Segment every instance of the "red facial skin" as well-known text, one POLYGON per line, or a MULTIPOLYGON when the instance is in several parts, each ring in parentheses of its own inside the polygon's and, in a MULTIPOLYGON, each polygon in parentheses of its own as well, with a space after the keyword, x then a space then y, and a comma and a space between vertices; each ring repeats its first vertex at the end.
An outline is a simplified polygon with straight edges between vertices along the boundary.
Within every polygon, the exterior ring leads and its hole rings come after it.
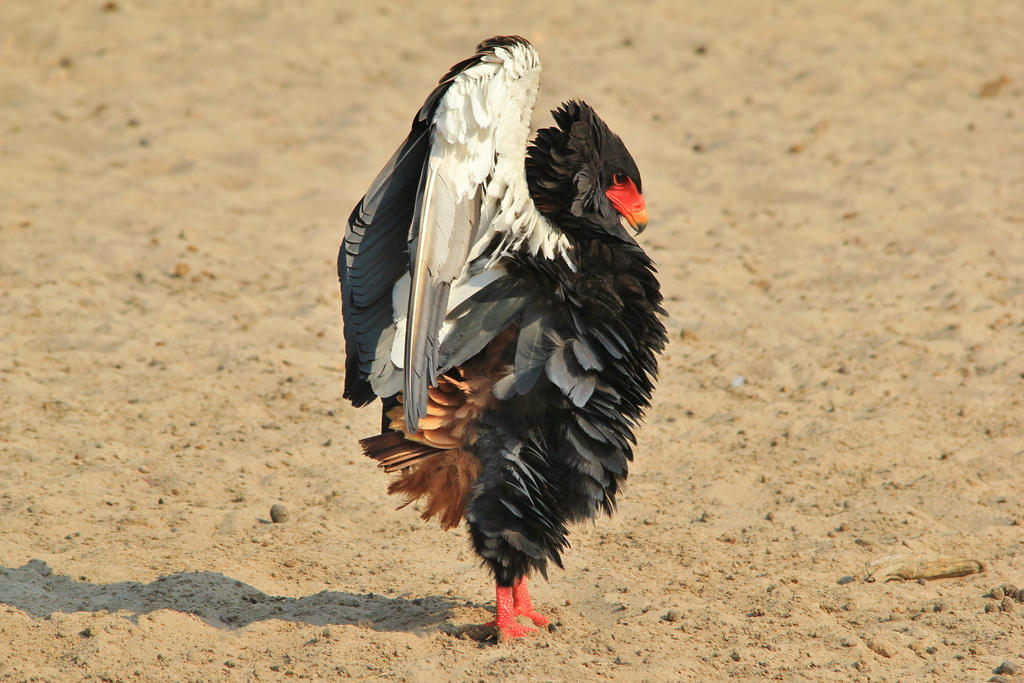
POLYGON ((615 208, 638 234, 644 230, 648 221, 648 215, 644 199, 632 179, 616 174, 614 183, 606 190, 605 194, 615 208))

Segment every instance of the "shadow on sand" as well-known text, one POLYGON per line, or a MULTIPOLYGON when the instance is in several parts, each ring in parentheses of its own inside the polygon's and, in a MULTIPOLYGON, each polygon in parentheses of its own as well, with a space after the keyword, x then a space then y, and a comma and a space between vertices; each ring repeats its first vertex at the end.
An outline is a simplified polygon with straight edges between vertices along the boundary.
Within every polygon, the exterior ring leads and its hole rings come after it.
POLYGON ((476 605, 435 596, 412 599, 333 591, 325 591, 298 598, 271 596, 243 582, 215 572, 182 572, 160 577, 151 583, 127 582, 96 584, 55 574, 45 562, 35 559, 18 568, 0 567, 0 602, 17 608, 39 619, 58 612, 90 611, 129 612, 132 619, 155 610, 166 609, 197 615, 210 625, 225 629, 236 629, 261 620, 278 619, 313 625, 362 625, 380 631, 408 632, 446 627, 452 607, 476 605))

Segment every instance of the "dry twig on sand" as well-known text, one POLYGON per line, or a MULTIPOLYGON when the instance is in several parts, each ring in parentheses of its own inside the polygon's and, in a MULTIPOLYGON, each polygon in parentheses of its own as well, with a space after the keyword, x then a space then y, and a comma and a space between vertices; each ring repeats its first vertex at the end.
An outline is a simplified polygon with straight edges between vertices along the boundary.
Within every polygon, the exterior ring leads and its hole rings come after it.
POLYGON ((985 571, 982 562, 968 558, 953 556, 905 555, 887 555, 871 561, 865 567, 864 580, 868 582, 877 581, 931 579, 958 577, 985 571))

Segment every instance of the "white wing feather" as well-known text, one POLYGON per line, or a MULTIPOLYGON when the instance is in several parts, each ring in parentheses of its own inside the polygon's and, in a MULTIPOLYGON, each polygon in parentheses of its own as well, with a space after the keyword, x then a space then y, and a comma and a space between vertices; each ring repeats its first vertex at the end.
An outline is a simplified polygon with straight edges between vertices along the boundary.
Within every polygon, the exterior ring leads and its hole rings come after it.
MULTIPOLYGON (((479 61, 456 76, 438 103, 433 116, 429 157, 423 183, 419 230, 411 251, 416 255, 408 275, 400 279, 393 292, 395 334, 390 356, 391 371, 404 373, 404 392, 426 392, 426 382, 436 383, 437 351, 453 325, 444 323, 451 311, 475 292, 504 274, 497 263, 503 255, 522 250, 552 258, 561 258, 573 266, 567 238, 535 209, 525 179, 525 156, 532 113, 538 90, 541 68, 537 52, 527 43, 499 46, 481 56, 479 61), (417 354, 427 354, 427 377, 414 376, 417 354), (444 301, 428 301, 438 286, 450 287, 444 301), (497 237, 500 248, 484 254, 497 237), (444 306, 443 317, 432 306, 444 306)), ((394 380, 382 373, 374 379, 374 387, 394 386, 394 380)), ((406 428, 414 431, 416 426, 411 420, 406 428)))

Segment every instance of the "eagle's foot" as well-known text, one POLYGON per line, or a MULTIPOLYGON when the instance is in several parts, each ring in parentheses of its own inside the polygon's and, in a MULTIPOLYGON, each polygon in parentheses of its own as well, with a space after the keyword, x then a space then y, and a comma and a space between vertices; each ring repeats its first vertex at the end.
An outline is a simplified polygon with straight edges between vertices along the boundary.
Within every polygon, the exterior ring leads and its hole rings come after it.
POLYGON ((537 631, 537 629, 523 625, 516 621, 517 617, 524 616, 531 620, 535 626, 546 627, 549 623, 549 619, 540 614, 533 609, 525 578, 510 587, 496 586, 496 619, 486 625, 496 628, 499 642, 504 643, 537 631))
POLYGON ((512 586, 514 613, 515 616, 524 616, 528 618, 538 627, 547 627, 550 623, 548 618, 535 611, 533 608, 525 577, 512 586))

